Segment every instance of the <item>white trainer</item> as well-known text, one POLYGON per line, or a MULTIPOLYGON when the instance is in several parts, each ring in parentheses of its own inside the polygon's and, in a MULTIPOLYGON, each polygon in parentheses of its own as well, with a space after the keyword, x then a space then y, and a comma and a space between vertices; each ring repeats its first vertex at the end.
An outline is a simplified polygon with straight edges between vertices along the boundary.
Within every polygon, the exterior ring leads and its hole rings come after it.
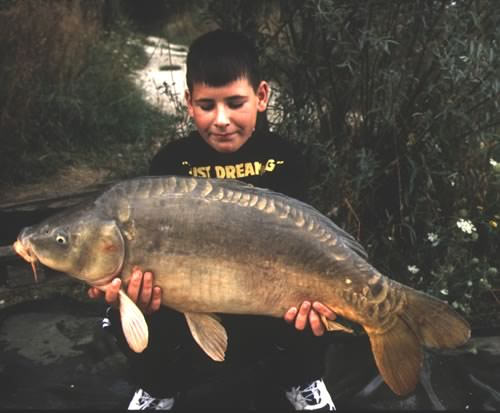
POLYGON ((137 389, 133 397, 128 406, 128 410, 171 410, 174 404, 174 398, 156 398, 152 396, 142 389, 137 389))
POLYGON ((330 394, 323 380, 324 379, 318 379, 307 385, 292 387, 291 390, 286 392, 286 396, 287 398, 293 406, 295 410, 316 410, 335 411, 336 409, 330 394))

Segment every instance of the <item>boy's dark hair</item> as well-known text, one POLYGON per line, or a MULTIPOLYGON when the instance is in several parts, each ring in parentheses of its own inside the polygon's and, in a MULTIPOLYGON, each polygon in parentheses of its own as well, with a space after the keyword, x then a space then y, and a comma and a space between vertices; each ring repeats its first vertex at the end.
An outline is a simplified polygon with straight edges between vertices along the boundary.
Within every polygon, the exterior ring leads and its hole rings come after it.
POLYGON ((216 87, 225 85, 243 77, 247 78, 255 91, 256 91, 261 80, 258 65, 258 56, 254 45, 241 33, 217 29, 217 30, 206 33, 194 40, 190 47, 187 57, 187 71, 186 78, 188 89, 192 93, 194 83, 203 83, 210 86, 216 87))

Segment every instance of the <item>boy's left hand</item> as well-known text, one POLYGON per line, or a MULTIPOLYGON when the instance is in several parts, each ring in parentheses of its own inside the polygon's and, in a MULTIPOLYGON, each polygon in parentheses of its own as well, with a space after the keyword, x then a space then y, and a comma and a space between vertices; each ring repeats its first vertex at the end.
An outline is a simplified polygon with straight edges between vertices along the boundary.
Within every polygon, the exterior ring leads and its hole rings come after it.
POLYGON ((315 336, 319 336, 323 335, 325 331, 325 328, 321 320, 320 315, 323 315, 327 318, 333 321, 336 317, 336 314, 327 307, 321 303, 316 301, 311 305, 311 303, 305 300, 301 305, 299 310, 295 307, 291 307, 284 316, 285 321, 290 324, 294 323, 296 329, 300 330, 304 330, 308 322, 315 336))

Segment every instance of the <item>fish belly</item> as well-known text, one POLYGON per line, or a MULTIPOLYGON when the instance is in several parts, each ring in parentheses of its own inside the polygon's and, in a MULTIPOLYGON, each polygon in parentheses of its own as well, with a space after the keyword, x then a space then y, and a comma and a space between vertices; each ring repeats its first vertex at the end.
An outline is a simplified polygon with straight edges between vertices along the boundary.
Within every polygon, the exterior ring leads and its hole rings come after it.
POLYGON ((326 285, 336 282, 331 273, 335 266, 335 259, 328 252, 328 246, 306 227, 297 225, 296 221, 278 214, 230 202, 210 201, 194 197, 173 197, 165 203, 151 201, 133 204, 128 222, 123 223, 125 233, 134 234, 127 238, 127 258, 123 271, 124 275, 130 273, 133 265, 138 265, 145 270, 153 271, 156 281, 162 288, 164 304, 180 311, 211 312, 223 312, 239 314, 260 314, 282 317, 288 308, 298 305, 301 301, 322 298, 326 285))

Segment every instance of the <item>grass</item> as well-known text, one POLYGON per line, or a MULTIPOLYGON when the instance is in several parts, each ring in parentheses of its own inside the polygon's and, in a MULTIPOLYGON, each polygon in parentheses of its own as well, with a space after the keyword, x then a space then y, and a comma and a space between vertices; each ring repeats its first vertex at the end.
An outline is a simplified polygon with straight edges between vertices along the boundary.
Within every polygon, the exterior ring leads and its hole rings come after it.
POLYGON ((112 178, 126 177, 146 172, 149 161, 155 151, 172 135, 176 120, 147 103, 141 90, 133 80, 134 71, 144 66, 148 58, 143 49, 144 36, 132 33, 126 23, 116 24, 112 30, 103 30, 96 16, 86 14, 79 2, 64 3, 59 1, 50 8, 44 7, 43 3, 13 2, 10 7, 0 12, 0 47, 9 52, 1 58, 0 75, 0 141, 3 149, 0 153, 0 186, 5 194, 6 189, 28 183, 40 183, 56 179, 62 170, 80 167, 84 169, 108 170, 107 177, 112 178))

